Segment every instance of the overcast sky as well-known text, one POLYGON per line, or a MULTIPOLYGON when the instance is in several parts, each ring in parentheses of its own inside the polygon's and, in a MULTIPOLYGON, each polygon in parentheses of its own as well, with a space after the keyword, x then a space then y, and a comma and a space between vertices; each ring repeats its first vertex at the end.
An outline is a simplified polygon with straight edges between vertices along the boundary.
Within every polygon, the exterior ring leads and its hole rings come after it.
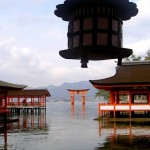
MULTIPOLYGON (((59 85, 65 82, 73 82, 85 80, 91 80, 105 78, 111 76, 115 74, 115 69, 116 65, 115 60, 99 61, 90 61, 88 64, 88 68, 84 69, 80 67, 80 61, 76 60, 66 60, 59 56, 59 50, 66 49, 67 47, 67 27, 68 23, 63 21, 59 18, 54 15, 54 11, 57 4, 60 4, 64 2, 64 0, 0 0, 0 80, 1 80, 13 83, 22 84, 28 85, 30 87, 34 87, 52 85, 59 85)), ((150 48, 150 10, 149 8, 150 4, 150 0, 131 0, 137 3, 139 11, 138 15, 130 20, 125 22, 123 27, 124 33, 124 48, 132 48, 135 54, 140 55, 145 55, 146 51, 150 48)))

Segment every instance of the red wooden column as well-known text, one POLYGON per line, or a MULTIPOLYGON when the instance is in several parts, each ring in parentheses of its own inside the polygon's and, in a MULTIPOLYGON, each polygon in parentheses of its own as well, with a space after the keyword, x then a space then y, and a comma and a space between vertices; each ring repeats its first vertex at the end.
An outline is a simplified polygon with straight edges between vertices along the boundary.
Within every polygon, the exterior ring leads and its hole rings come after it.
POLYGON ((133 94, 129 93, 129 117, 132 118, 131 108, 132 102, 132 95, 133 94))
POLYGON ((117 97, 118 93, 116 91, 115 93, 114 97, 115 95, 114 102, 114 118, 116 118, 116 106, 118 99, 118 95, 117 97))
POLYGON ((7 92, 5 92, 4 99, 5 100, 4 105, 4 109, 7 110, 7 92))
POLYGON ((114 104, 114 94, 111 90, 110 95, 110 104, 114 104))
MULTIPOLYGON (((150 106, 150 91, 148 94, 148 103, 150 106)), ((149 109, 148 114, 150 117, 150 111, 149 109)))
POLYGON ((85 105, 85 97, 83 93, 82 98, 82 105, 85 105))
POLYGON ((71 97, 71 104, 74 105, 74 94, 72 94, 71 97))
POLYGON ((117 91, 116 96, 116 104, 119 104, 119 93, 117 91))
POLYGON ((148 95, 148 101, 150 105, 150 91, 148 95))
MULTIPOLYGON (((109 96, 110 100, 110 104, 114 104, 115 100, 115 95, 113 91, 110 91, 110 95, 109 96)), ((112 111, 110 111, 110 112, 110 113, 112 117, 114 112, 112 111)))
POLYGON ((34 106, 34 96, 32 96, 31 99, 31 105, 34 106))
POLYGON ((17 105, 20 106, 20 96, 18 96, 18 100, 17 105))
POLYGON ((74 94, 75 94, 74 90, 68 90, 69 92, 71 103, 71 105, 74 105, 74 94))

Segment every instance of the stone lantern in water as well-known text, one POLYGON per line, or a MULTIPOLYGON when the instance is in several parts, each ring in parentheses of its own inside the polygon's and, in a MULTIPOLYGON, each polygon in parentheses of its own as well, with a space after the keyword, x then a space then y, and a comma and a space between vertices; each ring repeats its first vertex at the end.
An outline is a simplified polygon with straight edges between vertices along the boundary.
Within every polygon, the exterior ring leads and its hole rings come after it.
POLYGON ((77 59, 81 60, 81 68, 87 68, 87 64, 89 60, 99 60, 114 59, 118 59, 118 64, 121 65, 122 63, 122 58, 130 56, 133 50, 122 47, 123 36, 122 29, 123 21, 129 20, 132 17, 137 15, 138 11, 136 4, 127 0, 65 0, 64 4, 60 4, 56 6, 55 15, 61 18, 65 21, 69 21, 68 30, 68 50, 62 50, 58 53, 64 58, 69 59, 77 59))

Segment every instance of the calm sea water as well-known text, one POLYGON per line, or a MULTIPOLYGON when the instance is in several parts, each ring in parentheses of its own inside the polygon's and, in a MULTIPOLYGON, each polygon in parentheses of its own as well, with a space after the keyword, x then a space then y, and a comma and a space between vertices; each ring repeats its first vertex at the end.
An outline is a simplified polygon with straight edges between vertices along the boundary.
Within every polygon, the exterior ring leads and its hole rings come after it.
POLYGON ((92 120, 97 117, 97 102, 87 102, 83 108, 80 102, 76 102, 73 108, 69 102, 48 102, 46 114, 45 113, 30 115, 31 114, 26 115, 14 116, 14 118, 19 118, 20 121, 9 125, 9 129, 4 132, 0 134, 0 150, 53 150, 101 150, 118 149, 116 150, 131 149, 135 150, 138 149, 150 149, 150 127, 147 125, 142 126, 129 123, 125 124, 109 123, 105 121, 101 122, 96 121, 92 120))

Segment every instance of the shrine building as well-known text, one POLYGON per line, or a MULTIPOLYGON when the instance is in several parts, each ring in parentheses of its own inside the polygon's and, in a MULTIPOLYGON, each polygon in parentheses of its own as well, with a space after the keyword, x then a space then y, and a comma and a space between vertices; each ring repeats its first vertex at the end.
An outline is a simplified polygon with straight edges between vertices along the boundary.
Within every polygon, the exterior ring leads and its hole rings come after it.
POLYGON ((10 109, 9 111, 7 105, 7 100, 8 92, 11 91, 18 91, 22 90, 27 86, 25 85, 21 85, 5 82, 0 80, 0 122, 7 122, 8 118, 7 120, 7 114, 10 113, 10 109))
POLYGON ((11 111, 20 112, 21 110, 26 111, 31 110, 32 112, 37 110, 38 111, 45 110, 46 112, 46 98, 51 96, 48 90, 46 89, 23 89, 25 90, 17 91, 9 91, 7 97, 7 106, 11 111))
POLYGON ((114 118, 118 117, 122 117, 127 115, 129 118, 138 117, 145 117, 149 118, 150 116, 150 61, 136 61, 134 62, 123 62, 122 65, 118 65, 116 68, 116 74, 113 76, 108 78, 97 80, 90 80, 94 87, 100 90, 105 90, 109 92, 110 94, 110 99, 109 99, 107 104, 99 104, 98 109, 99 107, 98 113, 99 111, 99 117, 103 117, 101 116, 103 112, 110 112, 111 116, 115 117, 114 118))

